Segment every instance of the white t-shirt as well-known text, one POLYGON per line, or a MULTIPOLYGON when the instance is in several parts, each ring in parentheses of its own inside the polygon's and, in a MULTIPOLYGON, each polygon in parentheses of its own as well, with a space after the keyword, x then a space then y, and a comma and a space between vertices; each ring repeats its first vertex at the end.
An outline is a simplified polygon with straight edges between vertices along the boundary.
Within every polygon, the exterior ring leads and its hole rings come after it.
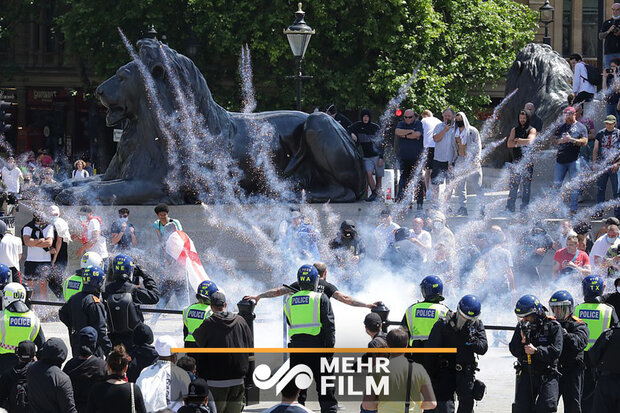
POLYGON ((377 226, 375 230, 378 243, 378 250, 377 252, 380 257, 383 254, 390 243, 394 242, 394 231, 401 227, 397 224, 393 222, 389 224, 382 223, 377 226))
POLYGON ((14 193, 19 193, 20 185, 20 178, 23 178, 23 175, 21 171, 18 167, 15 167, 11 170, 3 166, 1 173, 2 173, 2 178, 4 182, 7 187, 7 191, 14 193))
POLYGON ((20 270, 19 260, 20 256, 23 252, 22 245, 22 241, 17 237, 11 234, 6 233, 0 242, 0 263, 8 266, 9 267, 14 267, 18 270, 20 270))
POLYGON ((616 248, 620 243, 620 238, 617 238, 613 243, 609 243, 607 239, 607 234, 605 233, 595 241, 592 247, 591 251, 589 255, 591 265, 594 273, 596 271, 594 257, 597 256, 602 259, 606 259, 605 258, 607 252, 611 247, 616 248))
POLYGON ((432 246, 432 238, 429 232, 424 230, 421 231, 420 234, 416 234, 412 229, 409 236, 418 240, 423 244, 429 248, 423 248, 416 244, 412 244, 420 253, 423 258, 424 262, 426 262, 428 257, 428 253, 429 253, 432 246))
MULTIPOLYGON (((51 262, 51 256, 50 252, 41 247, 35 247, 27 246, 27 256, 26 261, 33 262, 51 262)), ((54 237, 54 228, 52 225, 48 225, 42 230, 43 236, 36 239, 45 239, 54 237)), ((25 227, 23 230, 23 236, 32 236, 32 227, 25 227)))
POLYGON ((89 177, 89 175, 88 171, 85 170, 79 171, 77 169, 73 171, 73 178, 79 179, 83 179, 84 178, 89 177))
POLYGON ((438 124, 442 123, 442 121, 435 117, 430 117, 422 118, 421 122, 423 126, 424 134, 423 144, 425 148, 435 148, 435 141, 433 140, 433 136, 435 132, 435 128, 436 128, 438 124))
POLYGON ((101 231, 101 225, 98 219, 94 218, 89 221, 88 225, 87 234, 87 241, 89 242, 92 240, 94 231, 99 231, 99 236, 96 242, 90 249, 86 250, 86 252, 95 252, 99 254, 103 258, 108 258, 108 253, 106 244, 106 240, 101 231))

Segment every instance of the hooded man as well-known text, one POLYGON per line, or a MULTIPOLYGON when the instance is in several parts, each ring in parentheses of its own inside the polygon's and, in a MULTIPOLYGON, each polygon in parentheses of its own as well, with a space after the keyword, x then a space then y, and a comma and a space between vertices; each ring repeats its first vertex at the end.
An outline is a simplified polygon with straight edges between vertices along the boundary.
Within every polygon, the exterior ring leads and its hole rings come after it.
POLYGON ((350 220, 346 220, 341 223, 339 236, 331 241, 329 244, 329 248, 334 251, 337 263, 341 265, 353 264, 357 265, 364 256, 365 254, 365 245, 358 235, 354 221, 350 220))
POLYGON ((379 125, 371 121, 371 112, 367 109, 363 109, 360 114, 361 121, 357 121, 350 126, 348 130, 353 140, 361 147, 364 165, 367 176, 367 180, 372 192, 366 201, 374 201, 380 193, 382 186, 382 178, 384 174, 384 162, 383 155, 384 149, 381 141, 381 137, 376 135, 380 129, 379 125), (376 184, 373 176, 373 171, 376 176, 376 184))
POLYGON ((77 413, 75 406, 73 389, 71 381, 68 375, 62 371, 60 367, 67 358, 68 350, 61 338, 50 338, 37 353, 37 360, 28 370, 27 375, 28 395, 31 411, 35 412, 58 413, 77 413))
POLYGON ((79 353, 66 363, 63 370, 69 377, 73 386, 76 409, 79 413, 86 412, 91 387, 96 383, 104 381, 106 377, 106 362, 101 358, 94 355, 97 350, 98 334, 94 328, 88 326, 81 329, 78 334, 79 339, 79 353))
POLYGON ((153 344, 154 340, 153 332, 149 326, 141 322, 133 331, 133 339, 134 345, 129 349, 128 353, 131 358, 126 375, 130 382, 135 382, 144 368, 153 364, 158 360, 159 356, 153 344))
POLYGON ((478 208, 480 215, 484 215, 484 207, 482 185, 481 150, 481 140, 479 131, 469 123, 467 116, 462 112, 458 112, 455 117, 455 138, 457 145, 457 157, 455 163, 455 177, 460 180, 457 185, 460 207, 456 215, 468 216, 468 212, 466 207, 467 203, 466 188, 468 183, 473 188, 477 198, 478 208))

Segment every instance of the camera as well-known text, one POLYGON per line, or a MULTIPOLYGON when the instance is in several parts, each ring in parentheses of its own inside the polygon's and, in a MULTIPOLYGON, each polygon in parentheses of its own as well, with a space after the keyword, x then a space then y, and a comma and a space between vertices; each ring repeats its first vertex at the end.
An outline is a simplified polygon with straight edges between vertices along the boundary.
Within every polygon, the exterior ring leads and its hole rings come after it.
POLYGON ((612 33, 617 33, 620 29, 619 27, 614 25, 612 31, 612 33))
POLYGON ((609 74, 612 74, 616 71, 613 69, 609 68, 605 70, 607 71, 606 72, 609 74))

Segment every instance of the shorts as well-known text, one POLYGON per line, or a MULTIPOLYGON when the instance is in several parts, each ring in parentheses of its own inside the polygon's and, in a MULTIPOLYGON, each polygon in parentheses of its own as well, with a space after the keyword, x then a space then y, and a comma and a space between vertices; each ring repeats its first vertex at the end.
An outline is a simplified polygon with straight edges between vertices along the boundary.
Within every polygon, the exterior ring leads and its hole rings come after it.
POLYGON ((378 165, 379 157, 380 156, 377 156, 368 158, 364 157, 363 159, 364 165, 366 171, 371 173, 374 172, 377 177, 383 177, 384 175, 384 165, 379 167, 378 165))
POLYGON ((431 176, 431 183, 434 185, 440 185, 445 182, 449 182, 449 176, 448 172, 449 162, 442 162, 435 160, 433 160, 431 176))
POLYGON ((36 262, 26 261, 24 264, 24 268, 23 279, 27 281, 31 281, 38 280, 42 278, 47 278, 51 271, 51 262, 36 262))
POLYGON ((427 149, 427 156, 425 165, 425 169, 432 169, 432 167, 434 159, 434 152, 435 148, 434 147, 430 147, 428 148, 427 149))

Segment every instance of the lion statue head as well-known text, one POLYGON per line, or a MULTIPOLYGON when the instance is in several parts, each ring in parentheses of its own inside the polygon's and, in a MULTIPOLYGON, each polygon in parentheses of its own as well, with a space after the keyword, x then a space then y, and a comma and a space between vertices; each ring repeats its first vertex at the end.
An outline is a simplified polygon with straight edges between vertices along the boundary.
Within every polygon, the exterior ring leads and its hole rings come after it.
POLYGON ((228 113, 214 101, 212 95, 202 74, 192 61, 156 39, 143 39, 138 42, 137 58, 119 68, 114 76, 110 77, 97 88, 96 92, 101 102, 107 109, 106 122, 108 126, 116 126, 124 130, 116 152, 104 176, 103 181, 120 179, 157 181, 164 182, 169 170, 170 157, 167 152, 172 140, 183 139, 182 131, 174 125, 178 120, 184 102, 179 102, 179 93, 175 93, 174 87, 191 93, 184 93, 184 99, 191 100, 191 105, 199 114, 200 127, 208 129, 208 133, 226 138, 230 133, 230 118, 228 113), (175 84, 171 80, 169 71, 173 72, 175 84))

